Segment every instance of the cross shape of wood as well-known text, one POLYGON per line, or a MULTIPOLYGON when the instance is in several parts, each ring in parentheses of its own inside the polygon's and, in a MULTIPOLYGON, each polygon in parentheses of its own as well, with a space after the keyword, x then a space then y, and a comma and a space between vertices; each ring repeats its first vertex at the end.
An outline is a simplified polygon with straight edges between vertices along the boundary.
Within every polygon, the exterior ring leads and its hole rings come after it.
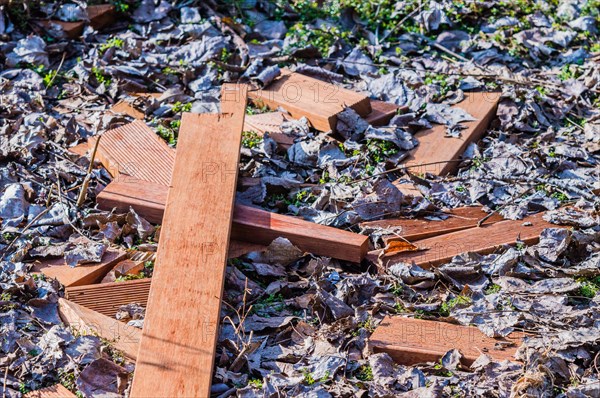
POLYGON ((165 210, 165 218, 162 228, 139 353, 130 397, 209 397, 226 263, 226 255, 231 226, 242 131, 245 112, 247 86, 224 85, 222 91, 221 114, 183 114, 179 138, 179 147, 165 210))

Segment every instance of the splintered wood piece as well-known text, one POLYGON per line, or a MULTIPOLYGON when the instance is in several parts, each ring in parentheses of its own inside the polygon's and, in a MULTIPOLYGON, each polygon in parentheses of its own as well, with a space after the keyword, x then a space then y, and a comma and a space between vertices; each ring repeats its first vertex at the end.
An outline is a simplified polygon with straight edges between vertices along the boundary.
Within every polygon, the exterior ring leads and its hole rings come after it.
POLYGON ((24 395, 25 398, 74 398, 77 396, 60 384, 56 384, 56 385, 44 388, 38 390, 32 391, 24 395))
POLYGON ((347 107, 354 109, 360 116, 365 117, 371 113, 371 104, 369 98, 363 95, 320 80, 287 70, 283 70, 282 75, 277 78, 266 88, 248 93, 253 102, 260 106, 265 105, 274 110, 280 107, 289 112, 292 117, 298 119, 305 116, 314 128, 321 131, 335 131, 337 119, 337 114, 347 107))
POLYGON ((397 316, 392 317, 388 316, 379 325, 369 339, 369 344, 375 352, 386 352, 397 362, 408 366, 426 362, 438 362, 449 350, 458 349, 463 356, 462 363, 468 367, 482 354, 486 354, 499 361, 507 360, 516 361, 514 356, 522 341, 523 335, 519 333, 513 333, 505 338, 499 339, 488 337, 475 327, 458 325, 442 322, 401 317, 397 316))
POLYGON ((406 109, 406 107, 401 107, 395 104, 377 100, 370 99, 372 110, 365 118, 368 123, 373 126, 380 126, 387 125, 392 118, 397 114, 398 110, 402 109, 406 109))
POLYGON ((123 175, 168 186, 173 169, 175 158, 175 151, 170 147, 143 122, 137 120, 133 122, 105 132, 101 137, 96 157, 104 166, 110 174, 114 176, 123 175))
POLYGON ((141 329, 131 326, 85 307, 70 301, 63 298, 59 298, 58 305, 59 314, 63 322, 68 326, 80 334, 90 334, 98 336, 109 341, 114 348, 122 352, 127 357, 134 360, 136 359, 141 336, 141 329))
POLYGON ((146 307, 151 283, 151 278, 142 279, 119 282, 114 282, 72 287, 65 288, 65 296, 68 300, 109 317, 114 318, 119 308, 123 305, 134 303, 140 304, 142 307, 146 307))
MULTIPOLYGON (((449 216, 447 219, 436 221, 423 218, 409 219, 388 219, 361 223, 360 226, 364 228, 400 228, 399 237, 388 237, 383 240, 387 242, 404 239, 410 241, 418 240, 476 227, 479 221, 488 215, 479 207, 463 207, 449 210, 443 213, 449 216)), ((496 213, 483 223, 483 225, 492 224, 503 220, 503 217, 496 213)))
POLYGON ((143 120, 145 116, 143 112, 137 109, 126 101, 121 100, 111 107, 110 111, 114 113, 127 115, 135 119, 139 120, 143 120))
POLYGON ((222 89, 221 102, 221 114, 183 114, 178 143, 179 148, 165 210, 165 221, 162 228, 138 358, 130 396, 143 397, 210 396, 210 391, 227 257, 227 250, 230 234, 241 140, 246 104, 247 86, 225 84, 222 89))
POLYGON ((416 245, 427 250, 397 253, 383 258, 384 267, 391 263, 402 262, 414 262, 421 267, 429 268, 449 262, 456 255, 467 252, 474 252, 482 254, 488 254, 493 252, 499 247, 506 245, 515 245, 519 239, 528 245, 538 243, 541 231, 546 228, 561 228, 542 219, 543 213, 539 213, 520 220, 510 220, 502 221, 480 227, 472 228, 416 241, 416 245), (533 225, 523 225, 529 222, 533 225))
POLYGON ((49 278, 56 279, 65 287, 86 285, 99 282, 117 263, 126 258, 127 254, 122 251, 109 249, 104 253, 101 263, 85 264, 72 267, 66 264, 64 258, 60 258, 34 263, 32 270, 34 272, 40 272, 49 278))
POLYGON ((107 26, 114 21, 116 14, 114 5, 108 4, 103 4, 101 5, 89 5, 86 10, 90 24, 94 29, 99 30, 107 26))
MULTIPOLYGON (((364 257, 368 248, 368 237, 366 236, 306 221, 299 218, 273 213, 260 209, 242 205, 235 205, 233 220, 232 238, 241 241, 264 245, 268 245, 278 237, 284 237, 303 250, 311 253, 354 262, 360 262, 364 257)), ((142 181, 130 179, 123 181, 117 179, 108 185, 97 197, 97 201, 99 208, 107 210, 116 209, 122 212, 127 212, 131 206, 137 213, 149 221, 155 223, 161 223, 165 206, 167 202, 167 187, 142 181)))
POLYGON ((460 123, 467 128, 461 131, 461 138, 445 137, 446 126, 435 124, 433 128, 418 132, 415 136, 419 142, 418 146, 410 152, 410 156, 405 160, 403 164, 417 167, 411 167, 410 171, 415 174, 428 173, 439 175, 445 175, 454 171, 458 165, 456 161, 463 154, 469 143, 478 141, 483 135, 494 116, 501 94, 496 92, 465 92, 465 100, 453 106, 463 109, 477 120, 460 123), (444 162, 446 163, 429 164, 436 162, 444 162))

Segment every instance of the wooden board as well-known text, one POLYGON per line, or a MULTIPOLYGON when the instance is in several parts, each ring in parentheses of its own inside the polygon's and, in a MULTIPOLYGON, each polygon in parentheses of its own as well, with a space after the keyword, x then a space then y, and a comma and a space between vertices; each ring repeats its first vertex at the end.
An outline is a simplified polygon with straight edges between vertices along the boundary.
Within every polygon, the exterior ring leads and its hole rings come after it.
MULTIPOLYGON (((542 212, 521 220, 508 220, 455 232, 416 241, 416 246, 429 249, 425 250, 399 253, 383 257, 383 263, 384 269, 388 264, 399 262, 414 262, 425 269, 449 262, 454 256, 466 252, 475 252, 483 254, 493 253, 498 247, 505 245, 515 245, 518 238, 529 246, 538 242, 541 231, 546 228, 562 228, 557 225, 549 223, 542 219, 542 212), (523 226, 527 222, 531 222, 532 226, 523 226)), ((376 254, 371 251, 370 255, 376 254)))
POLYGON ((68 22, 56 20, 32 20, 32 22, 40 28, 46 30, 52 30, 57 24, 63 30, 64 34, 60 36, 61 38, 65 37, 69 39, 74 40, 80 37, 83 32, 85 25, 85 21, 68 22))
POLYGON ((85 307, 109 317, 114 318, 120 306, 133 303, 137 303, 146 308, 151 282, 151 278, 144 279, 96 284, 72 287, 65 288, 65 297, 72 302, 85 307))
POLYGON ((173 169, 175 157, 175 151, 170 147, 142 121, 137 120, 115 129, 109 130, 102 134, 96 155, 96 159, 101 162, 110 174, 114 176, 127 176, 168 186, 173 169))
POLYGON ((483 135, 495 115, 497 106, 500 98, 500 93, 466 92, 464 100, 454 106, 466 111, 477 120, 460 123, 467 128, 461 131, 461 138, 455 138, 445 137, 446 126, 436 124, 433 128, 418 132, 415 136, 419 142, 418 146, 410 152, 410 156, 404 161, 404 165, 418 166, 420 167, 411 167, 410 171, 415 174, 428 173, 439 175, 445 175, 454 171, 459 163, 454 161, 445 163, 431 164, 428 163, 456 160, 463 154, 469 143, 478 141, 483 135))
POLYGON ((32 391, 24 395, 25 398, 74 398, 77 396, 60 384, 56 384, 56 385, 44 388, 38 390, 32 391))
POLYGON ((79 334, 85 335, 90 334, 108 340, 113 347, 124 354, 128 358, 136 360, 141 336, 141 329, 126 324, 63 298, 59 298, 58 307, 60 317, 64 323, 79 334))
POLYGON ((397 114, 399 110, 406 110, 406 107, 401 107, 395 104, 377 100, 370 99, 372 110, 365 118, 368 123, 373 126, 380 126, 387 125, 392 118, 397 114))
POLYGON ((305 116, 314 128, 321 131, 335 131, 337 120, 337 114, 347 107, 354 109, 359 115, 365 117, 369 115, 372 110, 369 98, 363 95, 323 81, 284 69, 281 76, 276 79, 266 88, 248 93, 253 102, 260 106, 265 105, 274 110, 280 107, 289 112, 292 117, 298 119, 305 116))
MULTIPOLYGON (((233 228, 232 239, 263 245, 268 245, 278 237, 285 237, 301 249, 311 253, 354 262, 360 262, 364 257, 368 249, 368 237, 339 229, 310 222, 294 217, 273 213, 256 208, 236 204, 233 220, 233 228)), ((108 185, 97 197, 97 201, 99 208, 107 210, 116 209, 121 212, 127 212, 131 206, 136 212, 149 221, 156 223, 162 223, 164 209, 167 198, 167 188, 162 185, 130 180, 123 182, 117 179, 108 185)))
POLYGON ((388 316, 383 320, 369 339, 369 344, 374 352, 387 352, 396 362, 408 366, 426 362, 438 362, 450 349, 458 349, 463 356, 462 361, 463 365, 470 366, 481 354, 486 353, 498 361, 509 360, 515 361, 514 355, 521 343, 523 337, 521 333, 514 333, 503 339, 496 339, 488 337, 475 327, 458 325, 442 322, 401 317, 397 316, 392 317, 388 316))
POLYGON ((84 142, 76 145, 72 147, 67 148, 68 151, 72 153, 76 154, 80 156, 86 156, 87 153, 89 149, 88 143, 84 142))
POLYGON ((246 116, 244 131, 252 131, 262 135, 269 132, 269 136, 280 145, 285 148, 290 147, 294 142, 294 137, 284 134, 281 129, 281 124, 290 119, 283 112, 268 112, 260 114, 246 116))
POLYGON ((114 5, 108 4, 104 4, 100 5, 91 5, 87 6, 87 14, 90 21, 90 24, 94 29, 99 30, 109 25, 115 20, 116 16, 116 11, 114 5))
MULTIPOLYGON (((389 219, 364 222, 359 225, 363 228, 401 228, 400 237, 388 237, 384 239, 385 243, 404 239, 410 241, 418 240, 441 235, 466 229, 476 227, 479 221, 488 215, 483 211, 481 207, 462 207, 449 210, 445 212, 449 217, 444 220, 428 220, 424 218, 408 219, 389 219)), ((504 220, 499 214, 495 213, 482 225, 487 225, 504 220)))
POLYGON ((100 263, 79 265, 75 267, 69 267, 63 258, 42 261, 33 264, 32 272, 40 272, 49 278, 56 279, 66 287, 86 285, 99 282, 118 262, 126 258, 127 254, 122 251, 108 249, 104 254, 100 263))
POLYGON ((183 114, 178 143, 179 148, 165 210, 165 221, 162 228, 139 353, 131 390, 130 397, 189 397, 210 396, 212 373, 217 337, 217 327, 220 321, 220 310, 235 194, 240 148, 246 105, 247 85, 225 85, 222 90, 221 114, 183 114))

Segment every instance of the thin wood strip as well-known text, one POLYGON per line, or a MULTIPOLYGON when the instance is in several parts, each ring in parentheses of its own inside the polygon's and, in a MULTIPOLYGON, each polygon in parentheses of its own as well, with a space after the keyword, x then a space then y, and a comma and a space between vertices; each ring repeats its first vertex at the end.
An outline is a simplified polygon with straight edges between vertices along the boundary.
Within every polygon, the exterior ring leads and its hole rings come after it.
MULTIPOLYGON (((268 245, 278 237, 285 237, 301 249, 311 253, 354 262, 360 262, 365 256, 368 249, 368 237, 366 236, 306 221, 299 218, 274 213, 242 205, 236 205, 233 220, 232 238, 239 241, 243 241, 263 245, 268 245)), ((155 223, 161 223, 163 218, 164 206, 167 200, 166 196, 167 188, 160 185, 131 179, 114 181, 105 188, 97 197, 98 206, 103 209, 110 210, 114 208, 118 211, 125 212, 131 207, 144 218, 155 223)))
POLYGON ((132 303, 137 303, 144 307, 146 307, 151 284, 151 278, 120 282, 115 282, 100 284, 65 288, 65 294, 66 298, 73 302, 86 307, 110 317, 114 317, 119 307, 125 305, 132 303))
POLYGON ((376 352, 387 352, 396 362, 408 366, 426 362, 438 362, 450 349, 458 349, 463 356, 462 361, 464 365, 470 366, 480 355, 484 353, 499 361, 508 360, 515 361, 515 353, 522 341, 523 334, 519 333, 514 333, 505 338, 499 339, 487 337, 477 327, 456 325, 450 323, 395 316, 393 317, 388 316, 379 325, 369 339, 369 345, 376 352))
POLYGON ((134 360, 136 359, 141 336, 141 330, 135 327, 127 325, 114 319, 63 298, 59 298, 58 305, 59 314, 63 322, 80 334, 89 334, 96 335, 109 341, 113 347, 122 352, 127 357, 134 360))
MULTIPOLYGON (((481 207, 462 207, 449 210, 443 213, 449 216, 447 219, 436 221, 423 218, 409 219, 389 219, 364 222, 359 225, 363 228, 401 228, 399 237, 390 236, 383 240, 387 243, 394 241, 404 240, 413 241, 418 240, 476 227, 479 221, 488 215, 483 211, 481 207)), ((504 220, 503 217, 496 213, 486 220, 484 225, 492 224, 504 220)))
MULTIPOLYGON (((500 247, 506 245, 515 245, 518 239, 529 245, 537 243, 541 232, 546 228, 561 228, 542 219, 543 213, 539 213, 520 220, 507 220, 476 228, 472 228, 416 241, 417 245, 428 250, 397 253, 383 258, 383 265, 385 269, 391 263, 402 262, 413 262, 424 268, 431 268, 448 262, 456 255, 467 252, 476 252, 482 254, 492 253, 500 247)), ((369 256, 377 256, 377 252, 371 252, 369 256)))
POLYGON ((178 143, 179 148, 165 210, 165 220, 162 229, 140 347, 130 397, 210 396, 210 391, 226 263, 227 246, 230 234, 243 123, 245 114, 247 85, 223 85, 221 99, 221 114, 183 114, 178 143), (216 172, 206 175, 207 168, 216 172))

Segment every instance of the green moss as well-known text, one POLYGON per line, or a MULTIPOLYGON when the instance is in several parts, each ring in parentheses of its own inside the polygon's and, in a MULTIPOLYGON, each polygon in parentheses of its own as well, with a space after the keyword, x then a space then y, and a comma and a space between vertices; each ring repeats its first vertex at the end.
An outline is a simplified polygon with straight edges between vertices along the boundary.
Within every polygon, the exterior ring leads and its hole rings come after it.
POLYGON ((373 376, 373 372, 372 368, 368 365, 362 365, 358 370, 356 374, 356 378, 364 382, 373 381, 374 377, 373 376))
POLYGON ((120 38, 116 37, 113 37, 105 43, 103 43, 100 47, 100 51, 102 54, 111 48, 122 48, 124 44, 124 40, 120 38))

